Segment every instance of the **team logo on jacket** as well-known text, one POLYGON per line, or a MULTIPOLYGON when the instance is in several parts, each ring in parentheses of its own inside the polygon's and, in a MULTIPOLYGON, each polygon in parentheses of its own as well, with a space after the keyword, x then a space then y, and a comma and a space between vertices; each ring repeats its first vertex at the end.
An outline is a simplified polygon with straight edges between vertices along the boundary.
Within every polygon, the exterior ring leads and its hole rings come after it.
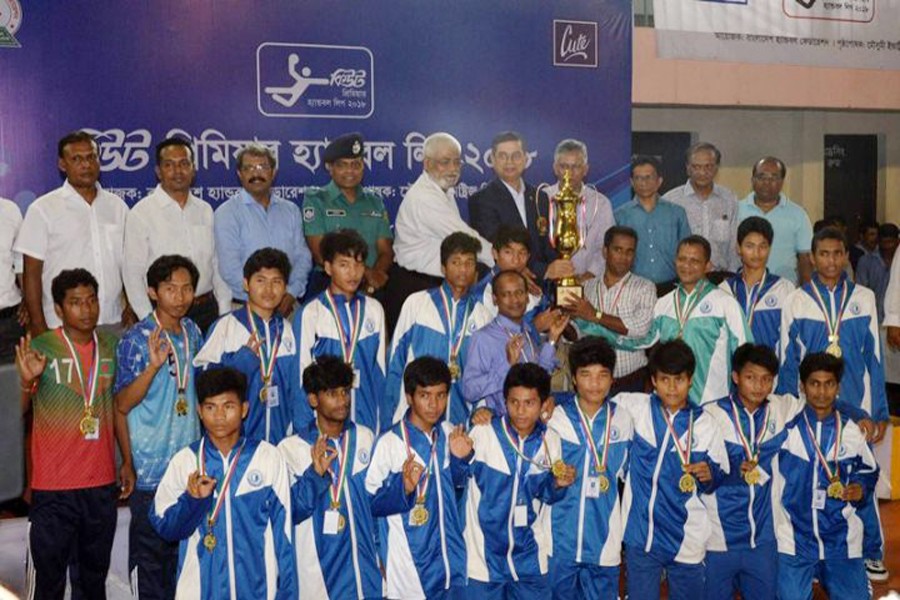
POLYGON ((850 304, 849 309, 852 315, 859 315, 860 313, 860 307, 858 303, 855 302, 850 304))
POLYGON ((839 449, 838 456, 841 457, 845 456, 847 452, 847 450, 844 444, 841 444, 841 445, 839 449))
POLYGON ((368 333, 373 333, 375 330, 375 325, 373 321, 374 320, 368 319, 365 322, 365 328, 368 333))
POLYGON ((357 456, 358 461, 363 465, 367 465, 370 457, 368 449, 363 448, 358 451, 357 456))
POLYGON ((768 431, 770 435, 774 434, 776 429, 776 425, 774 421, 770 421, 768 425, 768 431))
POLYGON ((470 333, 473 333, 476 329, 476 323, 474 322, 470 322, 469 325, 468 329, 470 333))
POLYGON ((619 440, 620 434, 618 428, 613 426, 610 430, 610 441, 614 442, 619 440))
POLYGON ((253 487, 258 487, 262 485, 263 479, 262 473, 258 470, 255 469, 249 472, 248 472, 246 477, 249 484, 253 487))
POLYGON ((773 296, 767 296, 764 302, 765 306, 772 308, 776 307, 778 302, 777 297, 773 296))
POLYGON ((700 312, 704 314, 708 314, 712 309, 712 304, 708 301, 706 301, 701 304, 699 308, 700 312))

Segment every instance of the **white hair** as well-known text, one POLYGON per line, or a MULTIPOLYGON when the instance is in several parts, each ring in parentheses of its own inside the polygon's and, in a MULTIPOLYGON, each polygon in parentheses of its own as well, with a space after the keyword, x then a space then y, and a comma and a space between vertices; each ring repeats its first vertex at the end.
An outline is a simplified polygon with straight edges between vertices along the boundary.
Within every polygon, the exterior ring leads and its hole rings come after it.
POLYGON ((588 153, 586 144, 576 139, 570 138, 561 141, 556 147, 554 155, 554 162, 557 162, 562 154, 573 152, 580 152, 583 156, 585 163, 588 163, 588 153))
POLYGON ((438 132, 432 134, 425 139, 423 146, 424 156, 427 158, 433 158, 439 147, 451 146, 459 153, 461 153, 461 144, 455 137, 445 132, 438 132))

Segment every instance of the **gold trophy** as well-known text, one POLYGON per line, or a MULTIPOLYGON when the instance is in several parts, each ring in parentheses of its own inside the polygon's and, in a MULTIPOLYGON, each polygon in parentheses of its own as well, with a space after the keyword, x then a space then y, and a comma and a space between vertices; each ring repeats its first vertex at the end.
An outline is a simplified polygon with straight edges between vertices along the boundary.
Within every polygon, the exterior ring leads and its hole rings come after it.
MULTIPOLYGON (((571 188, 569 172, 565 170, 561 187, 555 197, 550 200, 555 210, 555 216, 551 218, 552 222, 551 241, 553 241, 561 259, 570 260, 573 254, 582 247, 583 241, 578 225, 577 212, 580 205, 584 200, 571 188)), ((560 278, 557 282, 556 307, 564 307, 571 298, 583 298, 583 288, 575 276, 560 278)))

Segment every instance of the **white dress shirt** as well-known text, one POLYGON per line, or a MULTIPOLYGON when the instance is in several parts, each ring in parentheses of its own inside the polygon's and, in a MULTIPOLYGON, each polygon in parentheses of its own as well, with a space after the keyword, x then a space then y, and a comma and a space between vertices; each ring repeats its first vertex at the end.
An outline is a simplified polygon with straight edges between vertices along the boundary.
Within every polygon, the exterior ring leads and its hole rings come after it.
POLYGON ((121 297, 123 286, 121 271, 123 256, 123 241, 126 217, 128 209, 124 201, 96 184, 97 194, 92 204, 88 204, 67 181, 62 186, 38 198, 29 206, 15 243, 14 250, 42 261, 42 304, 45 320, 50 329, 61 325, 60 319, 56 316, 51 291, 52 279, 65 269, 85 268, 97 279, 100 308, 99 324, 120 324, 123 306, 121 297))
POLYGON ((13 251, 15 239, 23 220, 19 207, 14 202, 0 197, 0 310, 17 305, 21 302, 21 294, 16 282, 16 274, 22 272, 22 254, 13 251))
POLYGON ((520 179, 519 182, 519 186, 520 190, 517 190, 506 182, 507 181, 500 180, 510 193, 522 220, 522 225, 527 228, 528 225, 527 220, 527 216, 525 202, 525 183, 520 179))
MULTIPOLYGON (((605 261, 602 254, 605 232, 615 224, 611 203, 608 198, 592 187, 586 185, 582 187, 581 195, 585 202, 583 217, 580 208, 577 212, 578 225, 582 227, 581 218, 586 220, 584 245, 571 258, 577 276, 588 272, 592 273, 596 277, 602 276, 605 271, 605 261)), ((551 200, 559 193, 559 183, 547 187, 544 191, 551 200)))
POLYGON ((151 312, 152 306, 147 294, 147 271, 154 260, 163 255, 178 254, 191 259, 199 270, 199 278, 195 294, 199 296, 214 290, 220 315, 231 311, 231 291, 219 274, 213 230, 213 209, 209 204, 192 195, 188 196, 184 208, 158 185, 154 191, 135 205, 129 213, 126 222, 124 244, 125 262, 123 268, 124 284, 130 303, 138 317, 143 319, 151 312))
POLYGON ((491 268, 494 264, 490 243, 482 237, 461 218, 452 188, 446 192, 424 171, 410 188, 401 203, 395 224, 394 250, 396 262, 403 268, 442 278, 440 255, 440 246, 443 239, 452 233, 460 231, 479 239, 483 245, 478 260, 491 268))

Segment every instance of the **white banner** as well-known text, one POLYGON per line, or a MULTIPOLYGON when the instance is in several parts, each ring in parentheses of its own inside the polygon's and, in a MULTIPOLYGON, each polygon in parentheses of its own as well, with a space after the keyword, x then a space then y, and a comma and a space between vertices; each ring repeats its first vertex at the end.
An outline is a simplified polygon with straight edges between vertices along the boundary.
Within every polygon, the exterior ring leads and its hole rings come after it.
POLYGON ((663 58, 678 58, 771 64, 776 63, 828 67, 900 70, 900 0, 654 0, 653 8, 659 56, 663 58))

